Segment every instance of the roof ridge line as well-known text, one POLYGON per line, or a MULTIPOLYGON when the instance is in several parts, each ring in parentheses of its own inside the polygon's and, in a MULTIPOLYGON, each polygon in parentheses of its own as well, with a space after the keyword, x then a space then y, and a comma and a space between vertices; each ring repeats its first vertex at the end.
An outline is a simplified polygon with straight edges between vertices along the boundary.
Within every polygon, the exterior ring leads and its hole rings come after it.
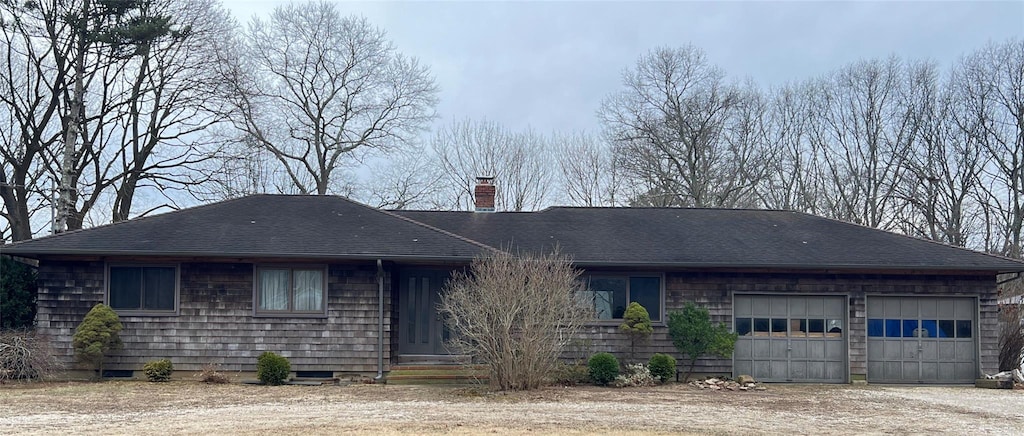
POLYGON ((1016 259, 1006 256, 1001 255, 954 245, 939 241, 927 239, 910 235, 872 227, 865 225, 828 217, 815 215, 807 212, 797 211, 792 212, 828 220, 842 224, 858 227, 871 230, 879 231, 916 241, 926 242, 940 246, 967 252, 975 255, 979 254, 994 258, 1001 260, 1024 264, 1024 259, 1016 259))
POLYGON ((496 252, 502 251, 491 246, 469 238, 426 224, 387 210, 370 206, 343 196, 337 196, 337 197, 354 204, 377 212, 430 230, 452 238, 496 252))

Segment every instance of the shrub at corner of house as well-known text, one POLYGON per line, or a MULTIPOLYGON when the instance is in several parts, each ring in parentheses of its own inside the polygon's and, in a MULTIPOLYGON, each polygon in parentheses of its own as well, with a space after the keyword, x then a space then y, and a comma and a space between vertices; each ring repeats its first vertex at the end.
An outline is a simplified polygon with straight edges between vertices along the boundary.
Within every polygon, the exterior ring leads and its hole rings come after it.
POLYGON ((669 382, 674 376, 676 372, 676 361, 672 356, 660 353, 656 353, 649 360, 648 366, 652 375, 662 383, 669 382))
POLYGON ((590 380, 599 385, 607 385, 615 380, 619 373, 619 363, 617 358, 613 355, 605 352, 595 354, 589 359, 588 363, 590 380))
POLYGON ((101 303, 95 305, 85 316, 73 336, 73 346, 76 358, 84 364, 95 370, 98 378, 102 376, 103 361, 108 352, 121 348, 119 334, 123 327, 116 312, 106 305, 101 303))
POLYGON ((281 385, 287 380, 290 372, 290 363, 288 359, 270 351, 262 353, 258 358, 257 363, 257 378, 263 383, 269 385, 281 385))
POLYGON ((160 359, 148 362, 145 364, 143 370, 150 382, 165 382, 170 380, 173 369, 172 362, 168 359, 160 359))

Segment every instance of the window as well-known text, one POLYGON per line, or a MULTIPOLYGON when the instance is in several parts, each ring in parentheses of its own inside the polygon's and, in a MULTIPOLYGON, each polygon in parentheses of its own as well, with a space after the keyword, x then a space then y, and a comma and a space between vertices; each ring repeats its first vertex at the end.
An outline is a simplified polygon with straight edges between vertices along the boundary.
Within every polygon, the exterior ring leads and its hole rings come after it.
POLYGON ((173 266, 141 266, 115 265, 109 267, 108 276, 108 300, 111 308, 118 311, 167 312, 172 312, 176 309, 177 268, 173 266))
POLYGON ((318 315, 325 313, 325 273, 323 267, 258 267, 257 271, 256 288, 256 305, 258 313, 269 314, 289 313, 318 315))
POLYGON ((868 319, 868 337, 913 338, 972 338, 973 322, 969 320, 901 319, 876 319, 868 319))
POLYGON ((587 289, 584 294, 586 299, 593 304, 597 319, 604 320, 622 319, 627 305, 631 302, 636 302, 642 305, 648 312, 652 321, 660 321, 661 317, 662 297, 661 276, 592 276, 587 279, 587 289))

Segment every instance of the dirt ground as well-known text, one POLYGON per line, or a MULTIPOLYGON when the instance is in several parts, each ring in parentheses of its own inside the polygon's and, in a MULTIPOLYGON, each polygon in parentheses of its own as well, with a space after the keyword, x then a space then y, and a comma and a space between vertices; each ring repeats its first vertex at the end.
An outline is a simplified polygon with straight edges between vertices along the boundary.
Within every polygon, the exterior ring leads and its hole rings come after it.
POLYGON ((136 381, 114 381, 99 383, 8 384, 0 387, 0 433, 5 434, 327 434, 350 433, 375 434, 718 434, 878 434, 905 433, 928 434, 1021 434, 1024 430, 1024 390, 990 390, 967 387, 920 387, 825 385, 768 385, 768 390, 755 392, 712 392, 681 384, 648 388, 550 387, 538 391, 501 394, 470 387, 357 385, 343 386, 301 386, 207 385, 185 380, 159 384, 136 381))

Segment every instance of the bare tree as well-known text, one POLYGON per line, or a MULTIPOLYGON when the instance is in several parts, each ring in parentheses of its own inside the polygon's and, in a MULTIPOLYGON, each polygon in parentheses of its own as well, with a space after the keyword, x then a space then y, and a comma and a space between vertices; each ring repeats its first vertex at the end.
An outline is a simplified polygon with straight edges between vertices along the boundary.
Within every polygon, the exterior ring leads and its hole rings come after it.
POLYGON ((988 250, 1017 258, 1021 258, 1024 221, 1024 39, 1013 39, 1001 44, 992 43, 962 59, 956 66, 952 78, 958 104, 964 105, 953 114, 964 138, 979 144, 989 158, 981 176, 981 200, 984 205, 986 227, 985 246, 988 250))
POLYGON ((423 158, 423 150, 416 149, 409 152, 400 152, 393 154, 386 160, 378 159, 368 167, 370 175, 366 181, 361 183, 355 195, 360 200, 375 207, 387 209, 441 209, 436 202, 443 176, 433 165, 432 160, 423 158))
POLYGON ((580 272, 572 267, 570 260, 557 253, 542 255, 514 255, 507 253, 496 253, 474 260, 469 272, 456 272, 444 287, 439 308, 453 334, 449 345, 455 349, 473 356, 489 366, 491 384, 501 390, 527 390, 537 388, 555 367, 564 349, 587 320, 591 319, 592 311, 580 297, 581 283, 578 279, 580 272))
POLYGON ((576 132, 571 134, 555 135, 552 141, 557 153, 562 185, 571 204, 588 207, 624 205, 627 200, 625 177, 619 164, 619 157, 613 153, 609 144, 597 137, 584 132, 576 132))
POLYGON ((495 206, 498 210, 520 211, 537 209, 546 204, 550 194, 553 163, 548 157, 549 150, 548 139, 531 130, 516 133, 491 121, 473 121, 467 120, 455 121, 437 131, 432 142, 432 147, 439 161, 439 166, 445 174, 443 185, 443 204, 448 208, 468 210, 473 208, 473 190, 476 176, 492 176, 497 187, 495 206))
POLYGON ((334 171, 357 157, 356 153, 368 149, 390 150, 404 145, 434 117, 437 88, 427 69, 416 60, 399 54, 383 32, 362 18, 342 16, 335 4, 322 2, 282 5, 276 8, 268 21, 254 19, 249 26, 242 50, 231 76, 235 98, 234 124, 258 146, 270 152, 299 192, 322 194, 338 191, 343 182, 334 171))
POLYGON ((754 187, 760 180, 762 167, 757 157, 761 152, 757 143, 749 141, 757 135, 756 119, 748 118, 760 103, 755 89, 743 89, 725 82, 725 72, 709 63, 703 51, 691 45, 676 49, 661 48, 641 57, 634 69, 624 72, 623 81, 625 89, 606 98, 598 113, 608 136, 612 141, 626 171, 649 191, 639 203, 654 205, 674 205, 704 207, 732 207, 749 205, 754 199, 754 187))
POLYGON ((904 174, 905 162, 916 133, 907 112, 907 88, 904 78, 905 70, 900 60, 894 57, 886 60, 861 61, 845 67, 819 81, 816 91, 822 96, 814 100, 812 132, 814 147, 822 152, 825 188, 822 192, 823 208, 822 212, 832 217, 888 230, 895 226, 896 190, 904 174))
POLYGON ((818 214, 819 199, 821 188, 820 150, 817 150, 809 139, 809 120, 811 116, 811 101, 814 97, 811 87, 805 83, 787 85, 774 90, 770 93, 771 99, 764 113, 767 147, 773 151, 763 163, 769 173, 757 189, 758 196, 763 206, 770 208, 801 211, 818 214))

